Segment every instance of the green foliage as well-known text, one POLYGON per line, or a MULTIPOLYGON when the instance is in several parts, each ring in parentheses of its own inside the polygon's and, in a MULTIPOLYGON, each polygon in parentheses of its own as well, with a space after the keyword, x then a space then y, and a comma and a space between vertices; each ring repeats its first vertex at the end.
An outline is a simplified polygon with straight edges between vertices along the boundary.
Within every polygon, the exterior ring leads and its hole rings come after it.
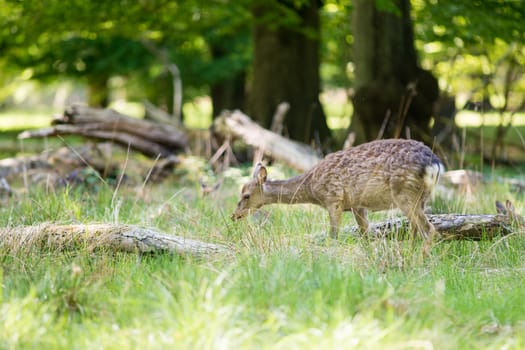
POLYGON ((233 75, 240 70, 245 70, 249 62, 249 12, 246 6, 236 2, 226 5, 221 1, 207 2, 205 7, 200 1, 187 0, 182 2, 164 1, 135 2, 121 1, 71 1, 66 3, 54 0, 43 2, 32 1, 12 2, 0 1, 0 7, 6 15, 0 19, 0 47, 4 48, 4 61, 20 69, 29 68, 33 78, 39 79, 63 77, 101 77, 122 76, 148 82, 161 73, 169 62, 175 62, 180 68, 184 83, 193 88, 198 88, 233 75), (211 56, 212 47, 220 45, 224 53, 215 61, 211 56))
POLYGON ((325 89, 350 85, 352 78, 352 72, 348 66, 352 60, 351 53, 351 45, 353 41, 353 37, 351 31, 351 23, 349 19, 350 6, 344 2, 331 1, 326 3, 321 12, 321 50, 322 56, 321 75, 325 89))
POLYGON ((418 0, 413 2, 416 13, 416 20, 422 40, 429 42, 433 41, 452 42, 459 38, 468 46, 479 44, 490 44, 498 38, 508 43, 515 42, 523 42, 525 36, 521 24, 525 17, 525 10, 520 1, 507 1, 503 0, 487 1, 473 1, 461 2, 446 0, 418 0))
POLYGON ((380 11, 391 13, 395 15, 399 16, 402 14, 400 9, 395 1, 391 0, 375 0, 375 7, 380 11))
MULTIPOLYGON (((115 1, 21 1, 0 0, 0 48, 3 54, 0 60, 0 66, 5 73, 1 78, 0 98, 4 99, 11 93, 17 76, 23 71, 23 76, 48 81, 67 76, 86 81, 95 81, 113 76, 125 77, 129 95, 133 99, 170 94, 171 88, 166 66, 168 62, 175 62, 180 69, 184 86, 183 91, 187 99, 208 93, 211 85, 249 69, 252 60, 251 29, 255 21, 263 21, 271 25, 283 25, 299 31, 303 30, 295 9, 308 5, 308 1, 262 1, 256 0, 203 2, 195 0, 173 1, 159 0, 143 2, 115 1), (273 6, 275 11, 266 11, 264 18, 252 17, 252 10, 260 5, 273 6)), ((524 20, 525 11, 519 1, 482 1, 412 0, 416 39, 423 67, 432 69, 440 78, 441 88, 451 93, 466 92, 481 101, 483 93, 492 97, 499 106, 505 98, 504 77, 510 65, 514 67, 515 81, 509 101, 510 109, 519 106, 524 83, 522 68, 525 62, 523 44, 524 36, 521 24, 524 20)), ((353 40, 350 16, 353 10, 351 0, 331 0, 323 2, 321 10, 322 35, 321 72, 324 86, 351 88, 353 76, 351 45, 353 40)), ((396 2, 391 0, 375 0, 376 6, 385 11, 397 13, 396 2)))
POLYGON ((521 25, 525 18, 525 10, 520 1, 481 1, 457 2, 431 0, 433 1, 414 1, 414 11, 417 45, 423 53, 422 63, 427 68, 433 69, 440 78, 441 88, 451 94, 460 94, 458 102, 461 108, 469 99, 478 102, 489 99, 493 106, 502 111, 514 111, 522 107, 525 84, 523 64, 525 60, 525 50, 523 45, 525 38, 521 25))

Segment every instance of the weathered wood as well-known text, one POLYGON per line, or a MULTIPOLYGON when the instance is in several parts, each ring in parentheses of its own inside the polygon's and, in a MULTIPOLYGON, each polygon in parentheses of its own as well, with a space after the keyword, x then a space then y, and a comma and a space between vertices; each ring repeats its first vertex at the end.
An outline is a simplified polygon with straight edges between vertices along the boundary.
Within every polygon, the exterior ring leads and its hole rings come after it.
POLYGON ((82 136, 87 138, 105 141, 109 140, 117 143, 125 147, 129 147, 151 157, 155 157, 159 155, 165 157, 172 155, 173 151, 161 144, 139 136, 131 134, 108 130, 107 125, 91 123, 82 126, 70 125, 64 125, 60 124, 52 127, 40 129, 32 131, 25 131, 18 135, 18 139, 37 138, 64 135, 75 135, 82 136))
POLYGON ((286 115, 286 114, 290 108, 290 104, 287 102, 282 102, 277 106, 276 111, 273 117, 271 126, 270 130, 275 133, 281 135, 282 135, 284 127, 284 122, 286 115))
POLYGON ((73 249, 80 247, 90 250, 99 249, 103 250, 138 253, 170 253, 183 256, 204 257, 220 253, 224 255, 230 252, 225 245, 208 243, 184 237, 162 233, 150 228, 144 228, 131 225, 89 224, 58 225, 51 223, 43 223, 33 226, 21 226, 9 228, 0 228, 0 247, 14 251, 18 251, 34 247, 62 250, 73 249))
POLYGON ((150 140, 154 140, 163 145, 177 149, 186 147, 188 144, 187 136, 181 131, 172 126, 174 125, 157 123, 142 119, 134 118, 124 115, 112 109, 100 109, 76 104, 66 108, 62 117, 54 119, 53 124, 62 124, 85 125, 97 124, 93 127, 102 130, 128 133, 150 140))
POLYGON ((299 171, 305 171, 311 168, 322 159, 312 148, 307 145, 296 142, 261 127, 248 116, 237 110, 232 112, 228 111, 223 112, 214 122, 214 130, 222 136, 226 138, 229 136, 235 139, 240 139, 248 145, 259 148, 268 156, 284 162, 293 168, 299 171))
POLYGON ((171 125, 177 128, 181 128, 180 121, 175 119, 175 116, 171 115, 165 111, 151 103, 150 101, 144 99, 143 103, 146 113, 146 118, 156 122, 165 125, 171 125))
POLYGON ((185 133, 177 129, 173 125, 156 123, 146 120, 128 117, 111 109, 103 109, 93 108, 81 105, 73 105, 66 108, 62 116, 55 118, 52 123, 53 127, 32 131, 27 131, 20 134, 17 138, 22 139, 33 137, 44 137, 62 135, 76 135, 99 140, 111 140, 125 147, 129 147, 151 157, 161 156, 167 157, 188 147, 188 138, 185 133))
MULTIPOLYGON (((516 224, 512 218, 504 214, 485 215, 481 214, 440 214, 438 215, 427 215, 427 217, 434 226, 439 235, 438 239, 445 240, 489 240, 499 236, 504 236, 514 232, 513 227, 516 224)), ((371 223, 369 227, 368 237, 373 238, 385 237, 394 238, 399 238, 399 232, 404 233, 409 232, 409 224, 407 218, 402 217, 375 223, 371 223)), ((353 236, 359 236, 359 228, 355 225, 344 230, 353 236)))

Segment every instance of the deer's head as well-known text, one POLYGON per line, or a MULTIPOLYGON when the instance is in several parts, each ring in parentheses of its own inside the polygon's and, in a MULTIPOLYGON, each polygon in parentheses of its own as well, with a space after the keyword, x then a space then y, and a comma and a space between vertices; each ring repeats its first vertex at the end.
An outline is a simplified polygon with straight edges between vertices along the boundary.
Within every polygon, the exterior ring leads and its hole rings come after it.
POLYGON ((267 169, 259 162, 256 167, 252 178, 249 183, 245 184, 242 189, 240 199, 234 212, 231 217, 232 220, 237 220, 242 218, 249 214, 251 210, 256 210, 265 204, 264 201, 263 186, 267 178, 267 169))

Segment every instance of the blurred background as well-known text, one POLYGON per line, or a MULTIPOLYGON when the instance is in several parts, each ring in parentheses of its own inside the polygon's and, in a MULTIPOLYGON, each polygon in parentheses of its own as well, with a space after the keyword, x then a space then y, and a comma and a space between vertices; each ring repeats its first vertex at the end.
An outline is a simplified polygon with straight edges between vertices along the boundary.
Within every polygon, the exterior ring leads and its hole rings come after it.
POLYGON ((179 0, 103 1, 81 0, 12 1, 0 0, 0 129, 4 135, 15 134, 24 129, 48 126, 53 114, 62 112, 68 104, 80 102, 95 107, 111 107, 122 113, 140 118, 147 117, 147 105, 154 105, 183 123, 186 128, 207 128, 223 109, 240 109, 267 128, 279 103, 288 102, 291 106, 286 116, 284 135, 296 140, 338 149, 349 132, 354 132, 357 143, 381 137, 412 137, 458 152, 470 141, 473 150, 497 161, 522 160, 525 130, 525 62, 524 33, 525 7, 521 1, 377 0, 280 0, 179 0))

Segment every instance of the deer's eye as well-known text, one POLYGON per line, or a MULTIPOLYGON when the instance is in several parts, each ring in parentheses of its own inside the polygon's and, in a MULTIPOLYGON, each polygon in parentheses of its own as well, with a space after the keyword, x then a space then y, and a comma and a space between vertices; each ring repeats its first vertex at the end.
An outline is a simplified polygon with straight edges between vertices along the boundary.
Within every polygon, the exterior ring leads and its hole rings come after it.
POLYGON ((242 197, 242 199, 248 200, 250 198, 250 194, 243 194, 242 197))

